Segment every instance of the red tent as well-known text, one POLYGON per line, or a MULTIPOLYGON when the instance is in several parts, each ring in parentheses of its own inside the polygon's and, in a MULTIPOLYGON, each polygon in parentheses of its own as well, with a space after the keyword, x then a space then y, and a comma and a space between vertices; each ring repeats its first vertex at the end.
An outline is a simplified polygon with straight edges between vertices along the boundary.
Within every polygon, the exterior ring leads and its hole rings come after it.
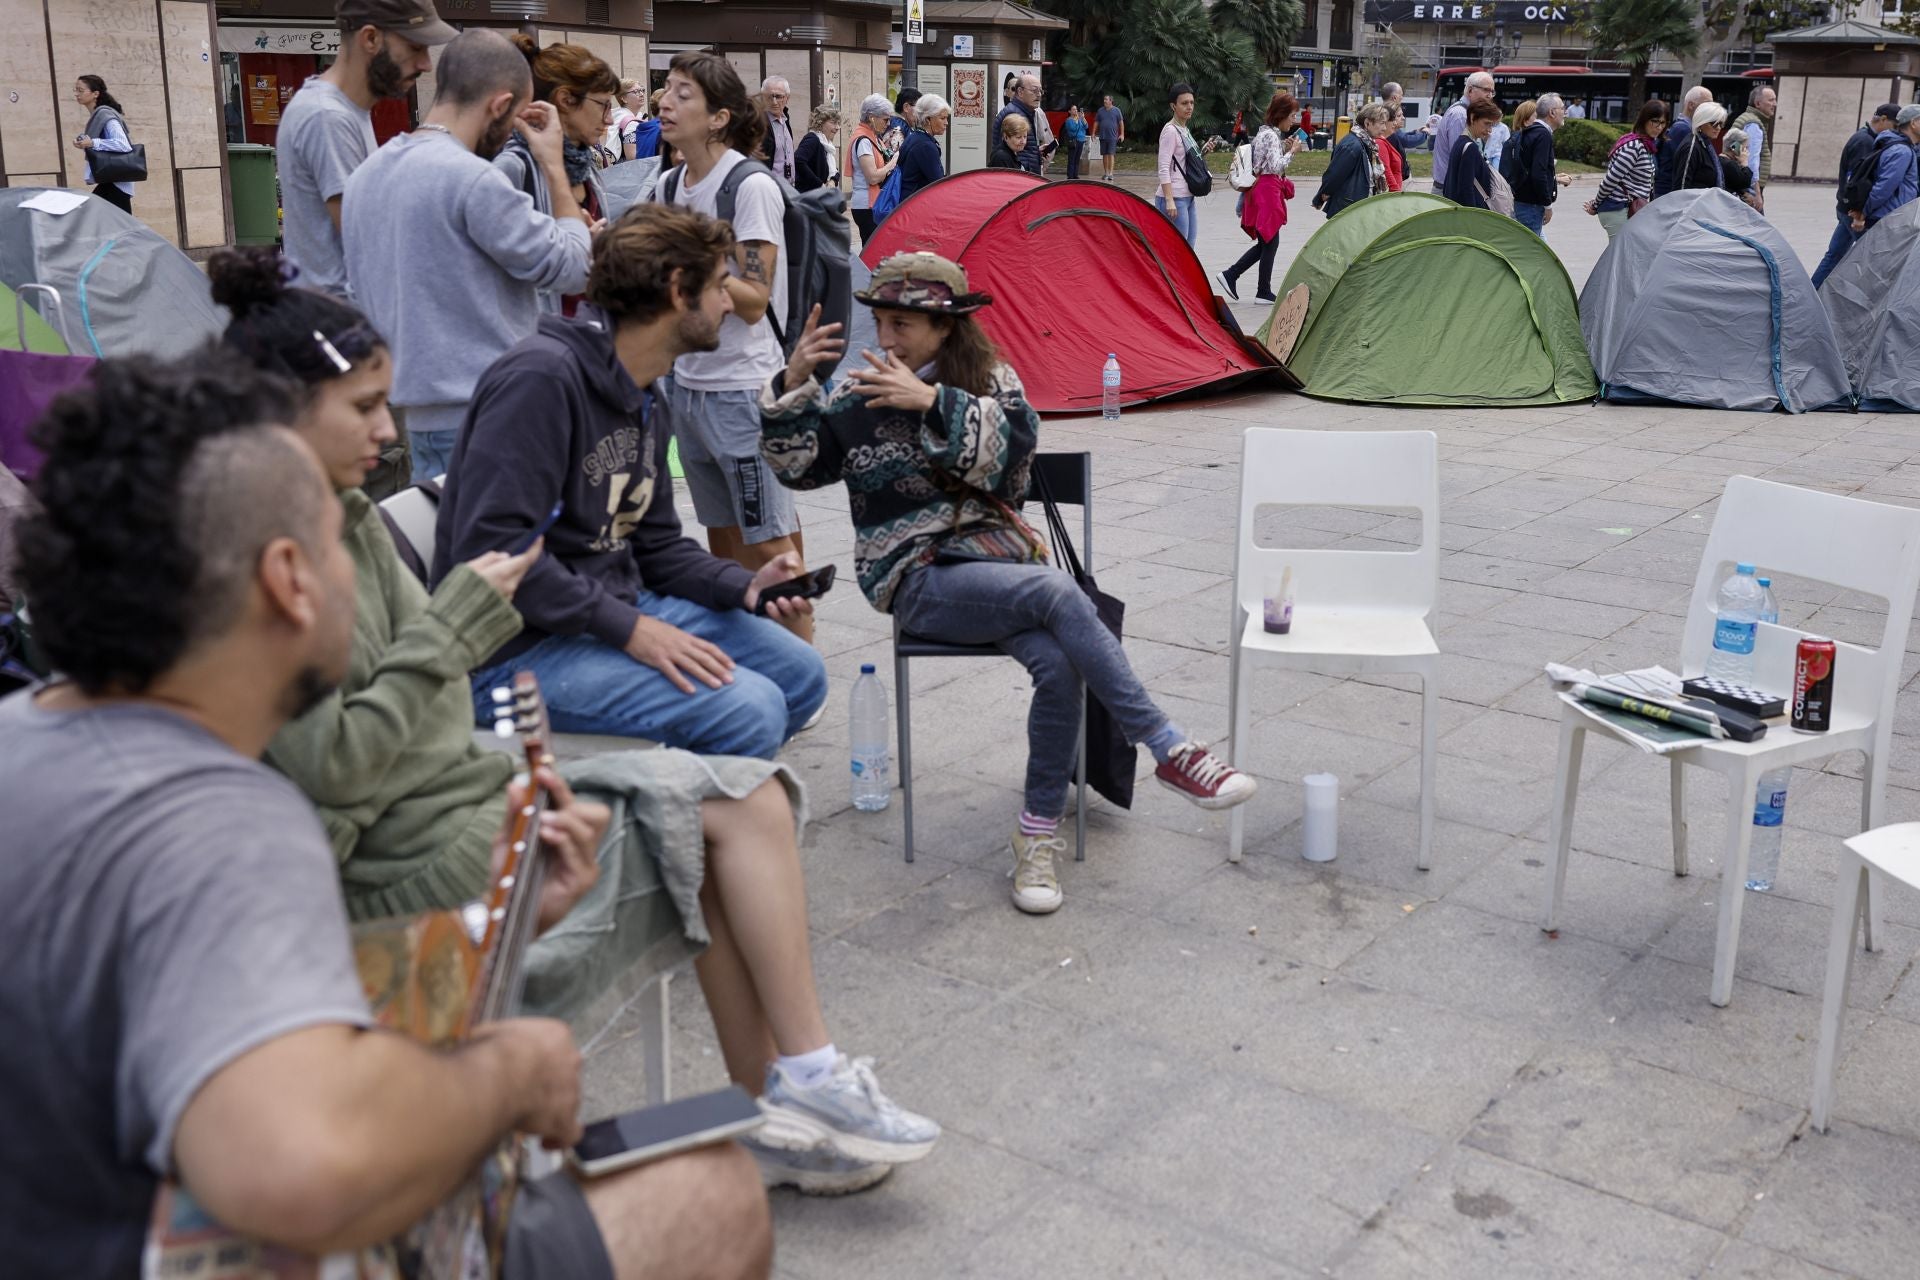
POLYGON ((1016 170, 980 170, 953 175, 917 192, 881 225, 861 256, 870 269, 896 251, 931 250, 963 265, 972 288, 992 294, 996 301, 977 316, 1020 374, 1032 405, 1045 412, 1097 411, 1101 398, 1100 374, 1109 352, 1117 353, 1123 370, 1122 402, 1136 404, 1268 373, 1288 376, 1263 346, 1243 336, 1224 304, 1215 298, 1206 270, 1169 220, 1140 198, 1115 185, 1095 181, 1045 182, 1016 170))

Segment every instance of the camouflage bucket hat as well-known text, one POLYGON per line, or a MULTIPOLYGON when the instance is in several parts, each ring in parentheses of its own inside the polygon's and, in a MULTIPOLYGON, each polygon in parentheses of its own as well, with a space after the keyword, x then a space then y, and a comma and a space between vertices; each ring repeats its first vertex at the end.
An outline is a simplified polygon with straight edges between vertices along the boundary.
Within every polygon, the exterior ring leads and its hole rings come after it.
POLYGON ((856 298, 870 307, 953 315, 968 314, 992 302, 991 295, 969 292, 964 268, 931 252, 896 253, 885 259, 873 273, 867 290, 856 294, 856 298))

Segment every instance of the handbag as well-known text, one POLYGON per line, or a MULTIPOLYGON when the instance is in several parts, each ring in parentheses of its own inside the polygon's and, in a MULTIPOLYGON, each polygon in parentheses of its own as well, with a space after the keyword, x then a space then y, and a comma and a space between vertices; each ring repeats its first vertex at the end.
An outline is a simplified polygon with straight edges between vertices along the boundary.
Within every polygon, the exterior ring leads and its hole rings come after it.
POLYGON ((93 178, 96 184, 116 182, 140 182, 148 179, 148 164, 144 144, 132 143, 130 152, 108 152, 89 150, 93 178))
POLYGON ((1210 193, 1213 183, 1213 176, 1206 163, 1204 155, 1193 142, 1190 134, 1184 128, 1181 132, 1185 145, 1182 162, 1182 173, 1192 197, 1204 197, 1210 193))
POLYGON ((1492 188, 1488 195, 1489 208, 1494 212, 1509 217, 1513 216, 1515 202, 1510 184, 1500 173, 1494 171, 1492 188))
POLYGON ((889 176, 880 190, 872 199, 870 212, 876 227, 895 211, 901 202, 902 172, 897 168, 889 176))
POLYGON ((1647 207, 1650 202, 1649 198, 1637 197, 1630 199, 1627 203, 1627 216, 1630 218, 1647 207))
MULTIPOLYGON (((1131 809, 1137 762, 1137 747, 1130 743, 1104 704, 1089 689, 1085 699, 1086 781, 1097 793, 1122 809, 1131 809)), ((1125 609, 1124 602, 1100 590, 1092 574, 1082 566, 1059 509, 1050 492, 1043 472, 1034 472, 1034 486, 1043 505, 1057 561, 1093 603, 1099 619, 1117 640, 1121 638, 1125 609)))

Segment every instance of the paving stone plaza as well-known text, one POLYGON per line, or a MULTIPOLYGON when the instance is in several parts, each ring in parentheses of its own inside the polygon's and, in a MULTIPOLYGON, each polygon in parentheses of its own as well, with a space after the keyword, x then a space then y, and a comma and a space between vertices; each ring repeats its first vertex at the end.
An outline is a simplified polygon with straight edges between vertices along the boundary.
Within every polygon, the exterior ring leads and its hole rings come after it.
MULTIPOLYGON (((1519 410, 1383 410, 1256 390, 1044 426, 1041 448, 1093 453, 1096 572, 1128 606, 1126 649, 1155 699, 1194 737, 1227 737, 1227 634, 1241 431, 1253 426, 1432 429, 1442 456, 1438 826, 1432 870, 1416 871, 1419 699, 1412 681, 1263 675, 1244 766, 1259 778, 1244 864, 1226 862, 1227 826, 1144 778, 1132 813, 1095 804, 1084 863, 1062 863, 1065 908, 1037 919, 1012 909, 1006 875, 1024 765, 1028 680, 1010 659, 915 663, 917 862, 902 862, 900 807, 858 814, 848 799, 848 688, 866 661, 892 686, 889 625, 847 582, 852 543, 843 490, 803 494, 809 560, 841 563, 843 585, 824 602, 817 636, 836 684, 824 723, 785 752, 811 790, 806 859, 818 976, 839 1047, 875 1056, 892 1096, 946 1126, 940 1150, 867 1193, 834 1201, 776 1194, 777 1274, 796 1280, 937 1276, 1020 1277, 1911 1277, 1920 1271, 1920 896, 1890 895, 1888 947, 1856 961, 1833 1133, 1809 1130, 1808 1107, 1838 840, 1858 829, 1857 756, 1793 776, 1778 890, 1748 897, 1732 1005, 1709 1004, 1723 791, 1716 775, 1693 771, 1693 875, 1672 875, 1663 764, 1590 736, 1562 932, 1540 931, 1558 713, 1540 670, 1551 659, 1603 671, 1677 661, 1681 624, 1719 491, 1737 473, 1906 505, 1920 504, 1920 435, 1911 416, 1758 414, 1591 404, 1519 410), (1340 777, 1339 858, 1323 866, 1300 859, 1303 774, 1340 777)), ((643 1096, 638 1018, 629 1008, 588 1026, 590 1116, 632 1105, 643 1096)), ((1416 539, 1416 520, 1310 509, 1275 525, 1295 547, 1378 547, 1416 539)), ((692 975, 674 984, 674 1092, 725 1083, 692 975)), ((1781 621, 1847 640, 1877 636, 1872 603, 1787 583, 1781 621)), ((1767 209, 1810 268, 1832 229, 1831 188, 1775 186, 1767 209)), ((1892 822, 1920 818, 1920 692, 1904 686, 1885 810, 1892 822)), ((1546 235, 1578 287, 1604 247, 1582 179, 1546 235)), ((1245 247, 1226 195, 1201 202, 1201 257, 1212 270, 1245 247)), ((1280 271, 1320 222, 1305 181, 1280 244, 1280 271)), ((1406 298, 1406 328, 1421 325, 1421 299, 1406 298)), ((1918 631, 1903 676, 1920 674, 1918 631)))

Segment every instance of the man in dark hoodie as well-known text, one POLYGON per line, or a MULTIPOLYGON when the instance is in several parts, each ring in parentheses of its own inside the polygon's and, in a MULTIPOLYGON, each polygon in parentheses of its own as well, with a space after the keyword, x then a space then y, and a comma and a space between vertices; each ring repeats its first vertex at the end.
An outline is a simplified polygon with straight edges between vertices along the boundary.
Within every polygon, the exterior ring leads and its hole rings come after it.
POLYGON ((575 318, 542 317, 537 334, 509 350, 480 378, 454 455, 453 482, 439 509, 434 580, 485 550, 520 546, 560 507, 545 548, 514 597, 527 629, 492 655, 472 677, 478 718, 491 720, 490 691, 516 670, 538 675, 557 729, 647 738, 695 752, 768 758, 822 706, 828 688, 824 662, 813 648, 775 621, 811 610, 806 600, 776 600, 756 617, 761 591, 798 573, 799 557, 789 552, 755 572, 710 554, 682 534, 666 459, 672 423, 651 386, 686 352, 713 349, 730 303, 723 281, 733 235, 725 225, 689 212, 638 206, 597 240, 585 301, 575 318))

